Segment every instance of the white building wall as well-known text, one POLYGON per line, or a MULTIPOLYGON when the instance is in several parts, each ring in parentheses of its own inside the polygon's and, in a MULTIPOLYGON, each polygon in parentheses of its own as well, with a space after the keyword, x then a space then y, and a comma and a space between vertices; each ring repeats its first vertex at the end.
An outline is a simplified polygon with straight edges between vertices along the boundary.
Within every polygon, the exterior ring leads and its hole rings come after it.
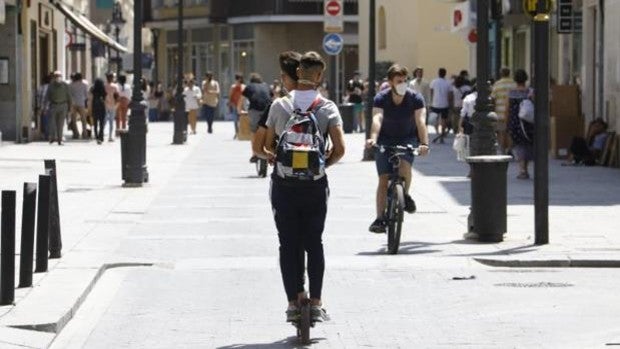
POLYGON ((620 96, 620 39, 620 21, 614 19, 619 18, 620 14, 620 1, 616 0, 607 0, 605 3, 605 55, 605 82, 604 89, 606 116, 612 129, 620 133, 620 101, 617 100, 620 96))

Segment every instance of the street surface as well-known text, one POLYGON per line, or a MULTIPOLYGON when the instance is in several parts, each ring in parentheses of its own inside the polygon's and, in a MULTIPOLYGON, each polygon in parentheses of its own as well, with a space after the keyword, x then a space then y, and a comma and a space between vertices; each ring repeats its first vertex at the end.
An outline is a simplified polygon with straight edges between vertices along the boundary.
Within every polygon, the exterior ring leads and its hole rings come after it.
MULTIPOLYGON (((620 181, 617 169, 563 168, 551 161, 551 246, 539 248, 533 245, 532 181, 517 181, 514 163, 508 170, 509 186, 508 233, 503 244, 481 244, 464 241, 469 201, 469 184, 466 165, 456 162, 450 138, 445 145, 432 145, 430 157, 416 159, 413 194, 419 212, 406 216, 399 255, 385 255, 386 236, 368 233, 367 229, 374 217, 375 167, 373 162, 361 162, 363 135, 346 135, 347 153, 342 163, 329 169, 331 195, 324 239, 326 258, 324 302, 332 320, 311 330, 315 348, 600 348, 620 343, 620 273, 619 269, 541 268, 500 268, 485 266, 473 260, 478 257, 530 256, 542 260, 554 257, 618 258, 619 243, 620 181)), ((209 348, 232 349, 298 348, 294 327, 283 322, 286 301, 278 267, 278 241, 268 198, 269 179, 256 177, 254 167, 249 162, 249 142, 232 141, 231 124, 215 123, 215 134, 190 135, 189 145, 170 146, 172 124, 150 124, 149 151, 158 154, 147 161, 153 182, 141 189, 113 189, 123 195, 140 196, 144 191, 154 198, 142 209, 100 213, 100 220, 116 219, 120 228, 115 234, 96 236, 101 241, 116 240, 107 260, 154 264, 106 270, 84 303, 55 340, 51 348, 209 348), (119 217, 132 221, 127 227, 119 217)), ((80 147, 85 155, 102 150, 86 143, 68 143, 63 150, 80 147)), ((106 168, 105 182, 120 182, 120 169, 106 168)), ((116 152, 116 146, 106 145, 106 151, 116 152)), ((70 200, 65 193, 60 200, 70 200)))

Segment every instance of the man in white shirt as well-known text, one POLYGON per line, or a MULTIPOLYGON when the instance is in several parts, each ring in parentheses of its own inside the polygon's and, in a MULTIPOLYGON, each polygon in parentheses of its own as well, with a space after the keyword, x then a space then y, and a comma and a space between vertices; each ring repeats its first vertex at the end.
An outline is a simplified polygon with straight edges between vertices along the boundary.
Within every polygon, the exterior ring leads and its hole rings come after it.
POLYGON ((431 141, 435 143, 439 140, 440 143, 444 143, 444 138, 446 134, 448 123, 450 110, 452 107, 453 97, 452 84, 445 78, 447 73, 446 68, 440 68, 438 72, 439 76, 430 83, 431 97, 432 102, 431 105, 431 111, 439 115, 439 124, 438 135, 431 141))

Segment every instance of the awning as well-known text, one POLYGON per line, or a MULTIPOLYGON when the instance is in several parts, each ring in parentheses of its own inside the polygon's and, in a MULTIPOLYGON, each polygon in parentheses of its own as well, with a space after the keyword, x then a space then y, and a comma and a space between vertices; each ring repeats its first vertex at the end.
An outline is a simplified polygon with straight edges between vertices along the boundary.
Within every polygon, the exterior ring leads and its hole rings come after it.
POLYGON ((54 4, 72 23, 91 36, 99 41, 115 50, 122 52, 128 52, 128 49, 118 43, 113 39, 107 35, 87 18, 79 13, 75 13, 60 2, 55 2, 54 4))

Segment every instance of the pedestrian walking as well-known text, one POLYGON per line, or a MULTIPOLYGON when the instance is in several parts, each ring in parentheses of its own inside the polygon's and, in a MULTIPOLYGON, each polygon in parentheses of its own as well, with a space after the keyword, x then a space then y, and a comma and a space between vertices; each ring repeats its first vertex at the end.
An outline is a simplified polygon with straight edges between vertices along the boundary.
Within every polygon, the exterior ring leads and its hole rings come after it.
POLYGON ((360 71, 355 71, 353 76, 347 83, 346 89, 348 98, 348 102, 353 104, 353 112, 354 110, 353 121, 354 123, 353 128, 355 132, 365 132, 365 127, 363 111, 363 101, 364 85, 363 81, 360 77, 360 71))
POLYGON ((185 110, 187 114, 187 118, 192 134, 196 134, 197 121, 198 115, 199 106, 199 102, 202 96, 201 91, 195 84, 195 80, 191 78, 187 80, 187 84, 183 92, 184 99, 185 105, 185 110))
POLYGON ((237 73, 235 76, 235 83, 231 85, 228 95, 229 96, 228 105, 228 111, 232 117, 234 128, 235 133, 233 139, 236 139, 238 134, 239 128, 239 115, 238 106, 240 101, 242 97, 242 93, 245 88, 244 79, 241 74, 237 73))
POLYGON ((104 131, 106 119, 106 89, 103 80, 99 78, 97 78, 94 83, 92 88, 90 90, 90 108, 92 112, 94 127, 94 131, 97 144, 102 144, 104 137, 104 131))
POLYGON ((47 90, 46 100, 50 106, 50 120, 49 124, 50 128, 50 144, 56 141, 59 145, 63 145, 63 132, 65 119, 67 118, 72 101, 69 86, 66 82, 62 80, 62 73, 59 71, 55 71, 53 75, 54 79, 50 84, 47 90))
POLYGON ((431 97, 430 86, 429 82, 424 79, 424 70, 422 66, 417 66, 413 72, 413 78, 409 84, 409 88, 421 95, 424 99, 425 105, 428 106, 431 101, 431 97))
POLYGON ((80 134, 77 125, 78 120, 81 122, 82 130, 81 138, 88 139, 88 131, 89 127, 87 119, 88 113, 87 106, 89 95, 89 85, 87 81, 83 79, 81 72, 77 72, 73 75, 71 84, 69 86, 72 99, 72 103, 70 111, 70 120, 69 127, 73 134, 73 139, 80 139, 80 134))
POLYGON ((533 159, 533 150, 534 126, 531 122, 524 121, 518 116, 521 111, 521 105, 524 100, 533 98, 533 90, 529 88, 526 84, 528 80, 528 75, 524 70, 520 69, 514 73, 514 80, 516 84, 516 88, 508 92, 509 110, 508 123, 508 130, 512 139, 513 146, 512 151, 514 158, 518 161, 519 169, 518 179, 529 179, 528 165, 533 159))
POLYGON ((431 97, 432 102, 431 106, 431 110, 438 115, 438 135, 433 139, 433 143, 439 142, 444 144, 444 139, 446 135, 449 124, 449 119, 451 104, 453 100, 453 95, 452 86, 446 78, 447 72, 445 68, 440 68, 438 71, 438 77, 430 83, 431 97))
POLYGON ((105 89, 106 93, 105 102, 105 123, 109 125, 109 134, 108 141, 113 143, 114 139, 114 127, 119 97, 119 89, 118 85, 114 81, 114 73, 110 72, 106 74, 106 80, 105 89))
POLYGON ((129 105, 132 98, 132 90, 131 85, 127 83, 127 75, 120 75, 118 78, 119 95, 118 102, 116 118, 116 134, 118 135, 121 130, 126 130, 127 126, 127 120, 129 109, 129 105))
POLYGON ((345 150, 341 116, 335 103, 322 97, 317 90, 321 82, 326 65, 321 56, 315 52, 307 52, 301 58, 297 74, 299 78, 296 90, 290 92, 290 97, 285 97, 275 101, 270 109, 267 124, 266 146, 275 162, 271 185, 271 202, 280 245, 279 249, 281 273, 288 303, 286 311, 286 322, 296 321, 300 317, 299 302, 300 294, 299 284, 304 275, 304 268, 301 264, 300 251, 306 250, 312 322, 320 322, 326 320, 327 316, 322 303, 322 294, 325 260, 322 239, 325 223, 329 193, 328 179, 325 170, 338 161, 344 154, 345 150), (288 148, 292 141, 285 136, 292 137, 300 142, 304 139, 314 139, 310 144, 304 143, 316 156, 301 158, 288 148), (306 133, 302 133, 300 123, 304 123, 315 132, 315 137, 303 137, 306 133), (328 155, 320 143, 329 137, 333 146, 328 155), (276 136, 280 139, 278 146, 274 148, 273 143, 276 136), (290 122, 292 116, 296 118, 294 123, 290 122), (322 163, 319 158, 326 159, 322 163), (308 126, 310 121, 314 126, 308 126))
POLYGON ((453 100, 452 105, 450 122, 450 126, 455 134, 458 132, 460 122, 461 110, 463 106, 463 100, 465 96, 469 94, 472 90, 471 86, 467 84, 466 79, 462 76, 456 76, 453 82, 452 91, 452 96, 453 100))
POLYGON ((511 72, 509 68, 505 67, 501 69, 501 78, 493 84, 491 95, 495 105, 495 109, 498 119, 496 124, 496 128, 500 149, 502 153, 507 154, 510 150, 511 144, 511 140, 507 132, 508 119, 509 115, 508 110, 508 96, 510 91, 516 89, 516 84, 510 76, 511 72))
POLYGON ((208 71, 205 75, 205 79, 202 83, 202 104, 201 111, 202 117, 206 120, 208 128, 207 132, 212 134, 213 130, 213 123, 216 110, 219 103, 220 91, 220 87, 218 82, 214 78, 213 72, 208 71))
POLYGON ((149 122, 154 122, 158 120, 159 116, 159 99, 157 85, 153 80, 149 84, 149 91, 147 100, 148 102, 148 118, 149 122))
MULTIPOLYGON (((250 121, 250 130, 253 137, 258 128, 258 123, 263 112, 271 102, 270 91, 269 86, 265 83, 263 81, 261 77, 258 73, 251 73, 250 82, 244 89, 242 93, 243 98, 240 98, 237 107, 239 114, 243 109, 244 98, 249 101, 248 114, 250 121)), ((259 159, 253 154, 249 160, 253 163, 259 159)))
POLYGON ((48 123, 50 111, 50 105, 48 100, 46 99, 49 86, 53 78, 53 74, 46 74, 43 78, 41 86, 37 89, 36 98, 36 103, 35 112, 38 118, 37 125, 39 126, 39 130, 44 136, 47 141, 49 137, 48 127, 48 123))

